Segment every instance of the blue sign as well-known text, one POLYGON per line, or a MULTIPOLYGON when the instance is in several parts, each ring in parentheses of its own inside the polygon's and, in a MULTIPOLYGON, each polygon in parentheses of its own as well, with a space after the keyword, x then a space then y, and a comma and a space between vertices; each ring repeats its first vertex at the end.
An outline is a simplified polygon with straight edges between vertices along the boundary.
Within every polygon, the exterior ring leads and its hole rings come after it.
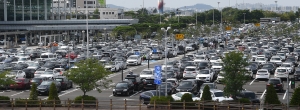
POLYGON ((153 52, 157 52, 157 50, 155 49, 153 49, 153 52))
POLYGON ((154 73, 155 71, 154 76, 154 83, 158 85, 160 85, 162 81, 160 80, 162 79, 161 76, 161 69, 162 71, 161 66, 157 65, 156 67, 155 65, 155 69, 154 73))
POLYGON ((140 53, 139 52, 135 52, 135 55, 140 55, 140 53))

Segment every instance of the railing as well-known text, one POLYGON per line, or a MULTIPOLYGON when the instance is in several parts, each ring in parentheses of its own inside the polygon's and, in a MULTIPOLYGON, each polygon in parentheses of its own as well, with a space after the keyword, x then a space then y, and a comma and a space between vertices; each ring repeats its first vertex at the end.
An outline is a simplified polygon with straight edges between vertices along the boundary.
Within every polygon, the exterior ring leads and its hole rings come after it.
POLYGON ((154 101, 147 105, 144 105, 142 101, 136 100, 107 100, 99 101, 101 100, 83 100, 79 101, 69 100, 62 100, 58 101, 53 100, 47 101, 49 100, 37 100, 17 99, 13 99, 9 100, 0 100, 0 109, 3 110, 163 110, 161 109, 168 110, 176 109, 179 110, 235 110, 257 110, 261 109, 280 110, 300 110, 300 106, 291 106, 287 107, 286 105, 282 104, 281 105, 265 104, 263 108, 260 108, 260 104, 246 103, 248 104, 236 102, 220 102, 206 101, 184 102, 169 102, 171 101, 164 102, 154 101))

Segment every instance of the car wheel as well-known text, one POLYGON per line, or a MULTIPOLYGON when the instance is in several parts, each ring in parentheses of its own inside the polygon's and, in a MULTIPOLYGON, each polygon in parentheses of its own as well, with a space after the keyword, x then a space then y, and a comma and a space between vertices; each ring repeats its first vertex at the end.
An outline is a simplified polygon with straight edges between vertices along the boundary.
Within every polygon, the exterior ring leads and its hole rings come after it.
POLYGON ((73 88, 73 84, 72 82, 70 88, 73 88))

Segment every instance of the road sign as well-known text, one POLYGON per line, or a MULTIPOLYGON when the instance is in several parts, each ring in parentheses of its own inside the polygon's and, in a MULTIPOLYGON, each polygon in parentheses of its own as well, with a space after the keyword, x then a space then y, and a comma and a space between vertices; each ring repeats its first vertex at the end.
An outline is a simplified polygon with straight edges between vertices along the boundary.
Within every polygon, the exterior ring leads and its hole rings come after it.
POLYGON ((178 40, 183 40, 184 38, 184 34, 176 34, 175 39, 178 40))
POLYGON ((226 30, 229 31, 227 30, 232 30, 231 27, 232 26, 226 26, 226 30))
POLYGON ((155 49, 153 49, 153 52, 157 52, 157 50, 155 49))
POLYGON ((260 26, 260 23, 255 23, 255 26, 258 27, 260 26))
POLYGON ((135 52, 135 55, 140 55, 140 53, 139 52, 135 52))
POLYGON ((161 83, 161 66, 157 65, 155 67, 154 82, 155 84, 160 85, 161 83))

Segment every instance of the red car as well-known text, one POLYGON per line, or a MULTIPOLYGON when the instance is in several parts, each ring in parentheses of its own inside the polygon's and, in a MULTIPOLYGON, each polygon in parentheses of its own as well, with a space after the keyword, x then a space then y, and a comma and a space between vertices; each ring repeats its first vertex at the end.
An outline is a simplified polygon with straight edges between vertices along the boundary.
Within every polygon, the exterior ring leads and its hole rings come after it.
POLYGON ((17 79, 15 80, 15 84, 11 84, 10 87, 10 89, 29 89, 30 87, 30 80, 29 79, 21 78, 19 79, 17 79))
POLYGON ((77 58, 77 54, 73 53, 68 53, 67 55, 66 53, 66 58, 69 58, 69 55, 71 59, 73 59, 77 58))

